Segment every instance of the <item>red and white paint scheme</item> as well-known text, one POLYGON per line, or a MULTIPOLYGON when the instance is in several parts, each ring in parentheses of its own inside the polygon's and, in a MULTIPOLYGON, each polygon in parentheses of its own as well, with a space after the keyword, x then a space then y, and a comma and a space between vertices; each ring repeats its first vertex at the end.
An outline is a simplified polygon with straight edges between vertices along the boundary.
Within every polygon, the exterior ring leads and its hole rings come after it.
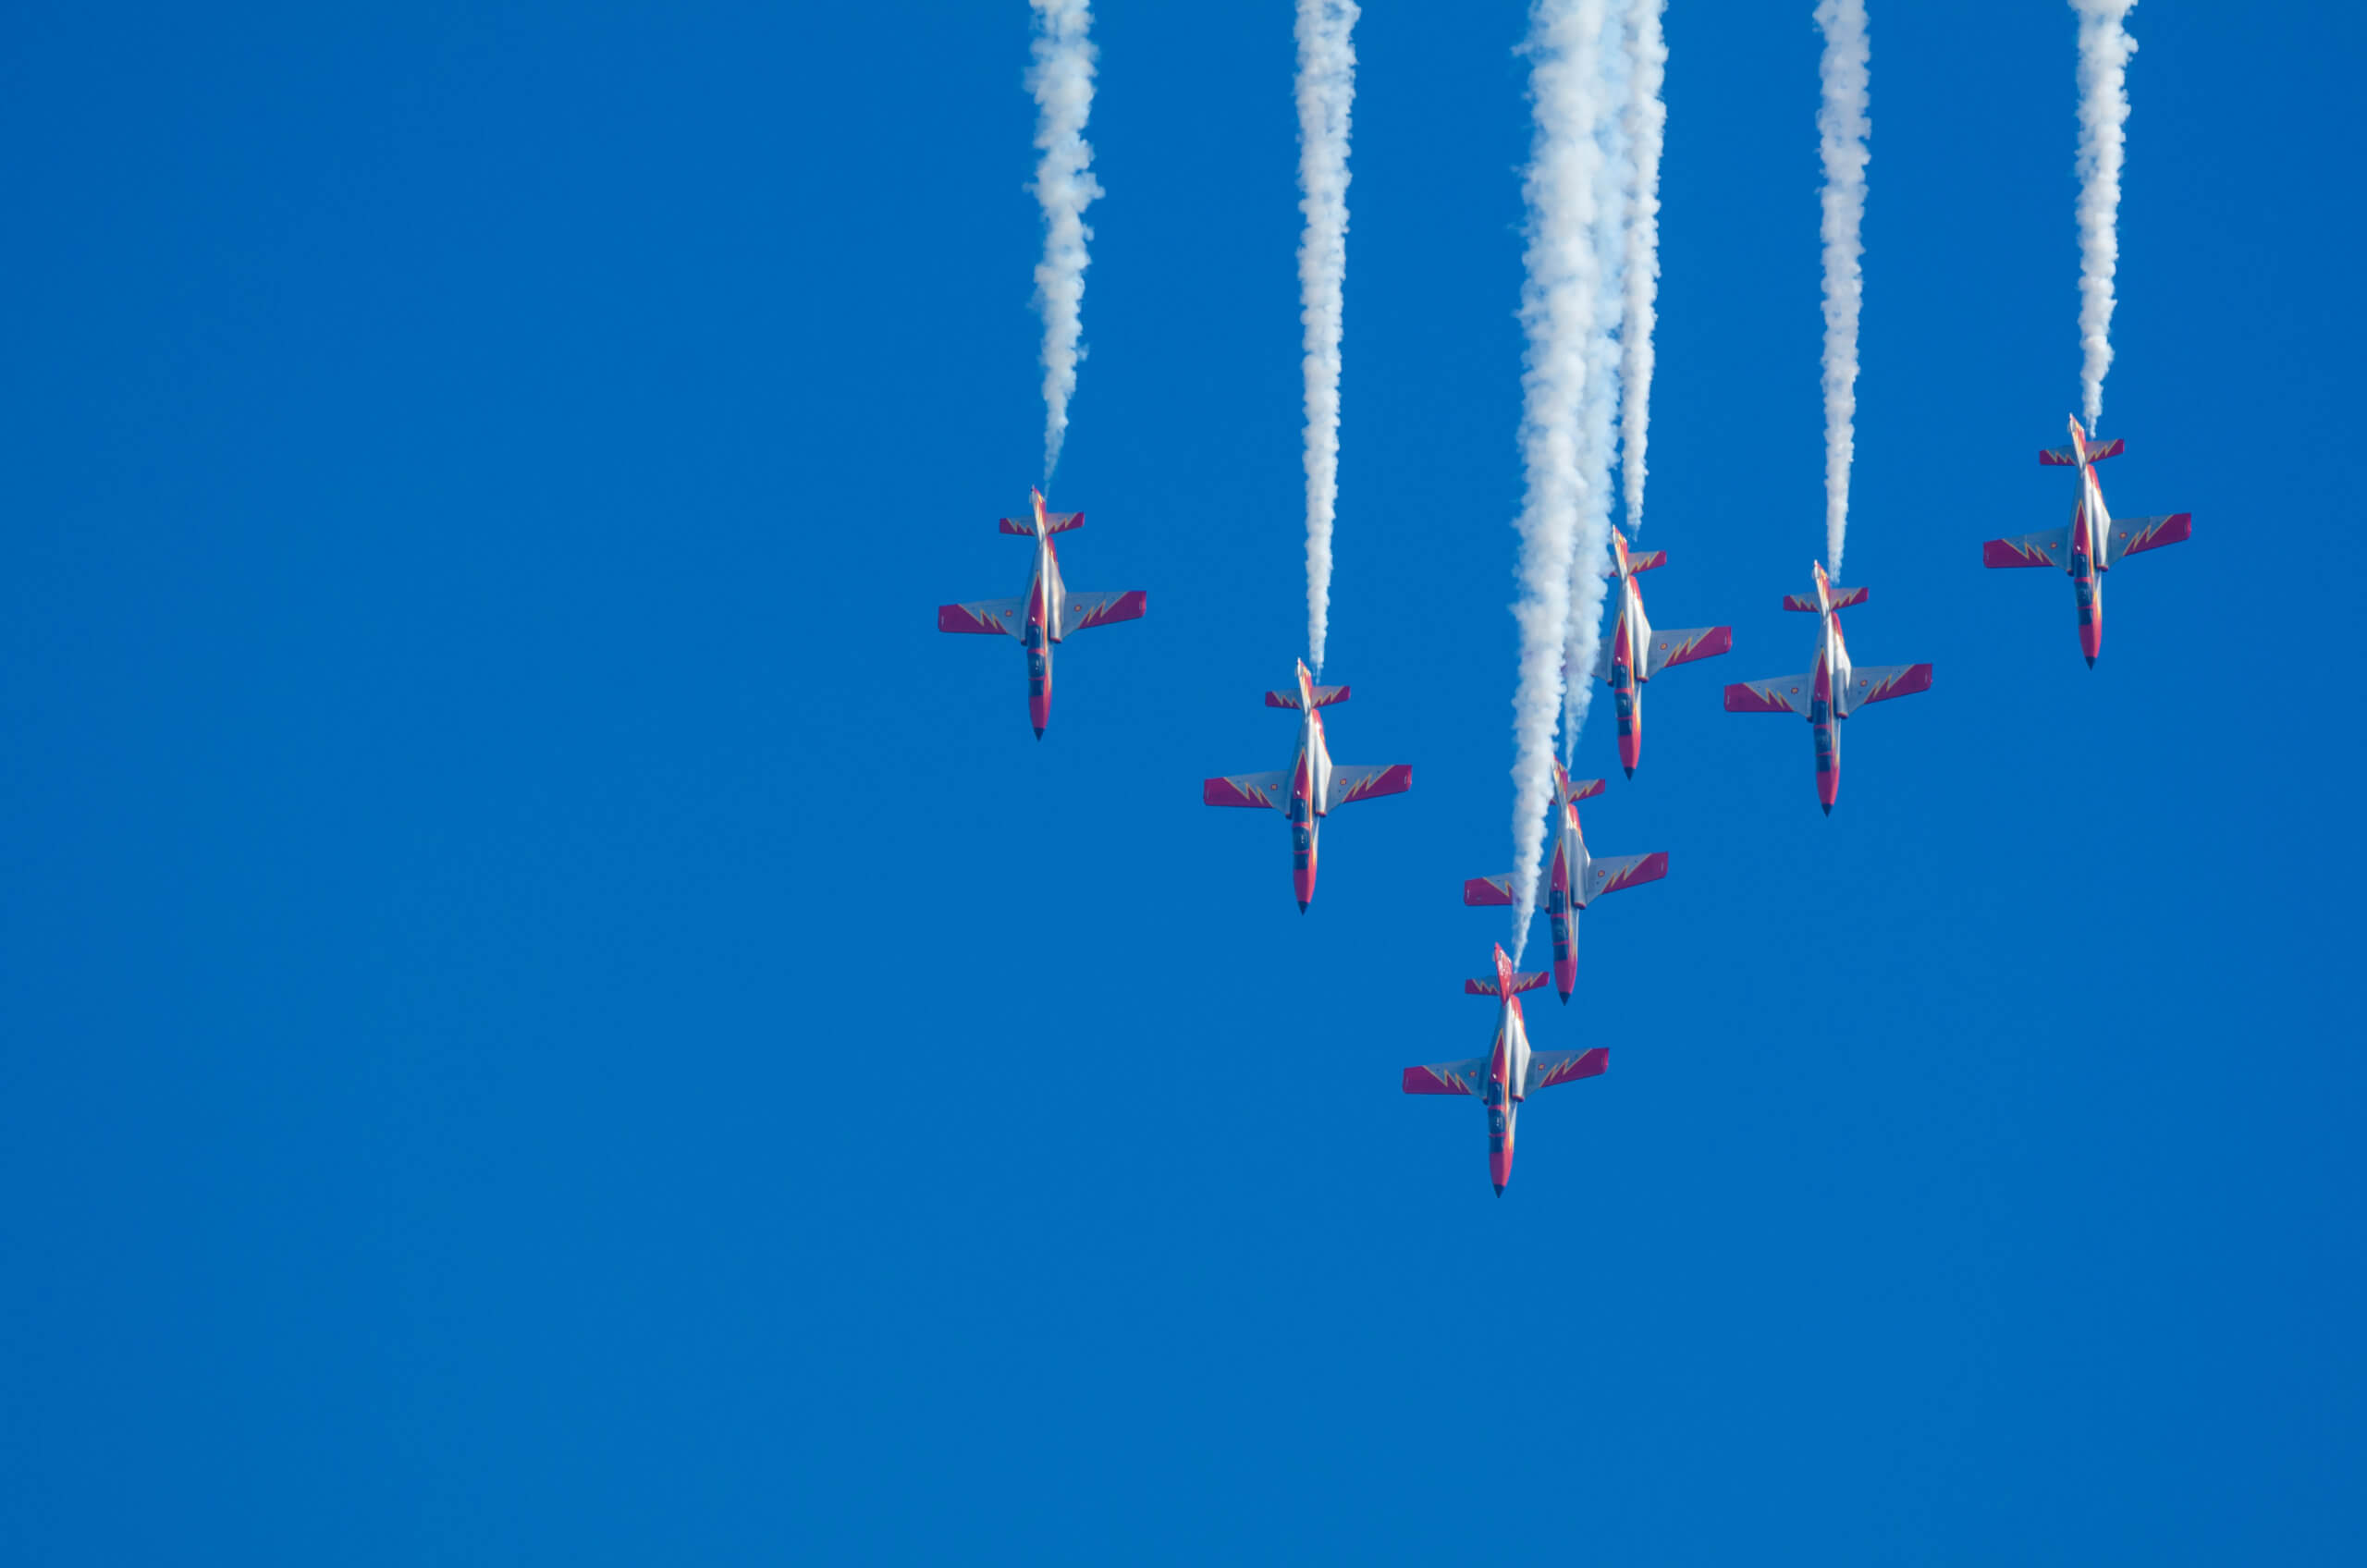
POLYGON ((1296 692, 1268 692, 1266 705, 1302 712, 1295 756, 1289 770, 1205 779, 1204 802, 1212 806, 1269 808, 1283 812, 1289 817, 1292 839, 1294 890, 1302 914, 1311 901, 1316 883, 1318 841, 1321 819, 1339 805, 1410 790, 1411 766, 1346 766, 1331 763, 1319 708, 1348 700, 1351 688, 1317 685, 1303 660, 1296 665, 1296 692))
POLYGON ((2079 492, 2071 521, 2067 527, 1983 544, 1983 565, 1991 569, 2059 566, 2073 579, 2080 647, 2091 668, 2100 655, 2102 639, 2102 576, 2126 557, 2190 538, 2190 513, 2140 519, 2113 520, 2106 508, 2092 465, 2124 452, 2121 438, 2095 445, 2074 414, 2068 422, 2072 446, 2042 450, 2039 459, 2042 466, 2073 466, 2079 471, 2079 492))
MULTIPOLYGON (((1563 1003, 1567 1004, 1575 987, 1578 913, 1600 897, 1666 876, 1668 853, 1593 858, 1585 844, 1575 802, 1602 793, 1606 786, 1601 778, 1573 782, 1557 758, 1552 763, 1556 804, 1556 835, 1551 852, 1546 906, 1552 937, 1552 977, 1563 1003)), ((1469 879, 1464 886, 1464 902, 1469 906, 1502 907, 1515 904, 1511 876, 1469 879)))
POLYGON ((1833 587, 1821 562, 1814 565, 1815 596, 1786 595, 1784 609, 1819 614, 1820 629, 1814 661, 1809 673, 1727 686, 1723 699, 1726 711, 1739 713, 1797 713, 1808 717, 1815 741, 1817 794, 1827 816, 1837 800, 1839 774, 1839 724, 1867 704, 1930 690, 1933 671, 1931 663, 1892 667, 1852 667, 1837 616, 1840 609, 1866 602, 1867 589, 1833 587))
POLYGON ((1612 633, 1600 644, 1593 677, 1612 685, 1615 705, 1618 753, 1625 775, 1631 778, 1640 760, 1642 687, 1667 667, 1725 654, 1732 648, 1732 627, 1715 627, 1656 632, 1648 620, 1637 575, 1665 564, 1665 551, 1631 552, 1625 535, 1615 527, 1611 531, 1612 571, 1615 599, 1612 633))
POLYGON ((1121 593, 1073 594, 1065 588, 1051 534, 1083 526, 1085 513, 1047 513, 1041 493, 1031 488, 1032 519, 999 521, 1002 533, 1034 537, 1036 543, 1035 570, 1027 592, 1020 597, 942 606, 938 611, 938 631, 946 632, 1009 635, 1022 642, 1025 653, 1030 721, 1039 741, 1049 722, 1052 692, 1052 648, 1076 631, 1144 616, 1147 597, 1142 589, 1121 593))
POLYGON ((1467 1060, 1405 1068, 1402 1089, 1408 1095, 1467 1095, 1482 1098, 1487 1112, 1490 1178, 1499 1197, 1509 1182, 1515 1149, 1515 1122, 1519 1107, 1527 1095, 1544 1087, 1603 1073, 1608 1066, 1608 1048, 1597 1047, 1581 1051, 1533 1052, 1529 1046, 1518 994, 1544 985, 1545 973, 1515 973, 1501 944, 1494 949, 1495 977, 1466 980, 1466 993, 1498 997, 1501 1010, 1490 1055, 1467 1060))

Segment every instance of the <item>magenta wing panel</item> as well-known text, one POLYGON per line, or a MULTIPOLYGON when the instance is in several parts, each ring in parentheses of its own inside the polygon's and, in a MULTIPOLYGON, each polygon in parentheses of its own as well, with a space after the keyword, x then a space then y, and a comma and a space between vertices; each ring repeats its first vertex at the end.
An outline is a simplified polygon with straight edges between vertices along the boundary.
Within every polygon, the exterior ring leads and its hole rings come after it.
POLYGON ((1650 552, 1631 552, 1628 558, 1630 575, 1656 569, 1665 564, 1667 557, 1664 551, 1656 550, 1650 552))
POLYGON ((2075 448, 2068 447, 2042 449, 2038 457, 2042 466, 2078 466, 2079 460, 2075 448))
POLYGON ((2124 442, 2122 438, 2117 437, 2100 445, 2091 442, 2087 448, 2088 459, 2091 464, 2121 455, 2124 450, 2124 442))
POLYGON ((1496 979, 1485 977, 1466 979, 1465 994, 1469 995, 1492 997, 1500 995, 1496 979))
POLYGON ((2111 538, 2107 542, 2107 566, 2127 556, 2188 540, 2191 534, 2191 513, 2180 513, 2164 517, 2139 519, 2118 519, 2114 521, 2111 538))
POLYGON ((1477 1095, 1488 1065, 1483 1058, 1466 1061, 1406 1068, 1403 1073, 1403 1092, 1411 1095, 1477 1095))
POLYGON ((1299 711, 1301 704, 1297 693, 1277 691, 1269 691, 1265 695, 1265 704, 1269 707, 1299 711))
POLYGON ((1024 600, 1014 598, 940 606, 938 615, 938 629, 941 632, 1017 635, 1014 630, 1024 617, 1024 600))
POLYGON ((1002 518, 998 520, 1000 531, 1004 534, 1034 537, 1035 531, 1032 520, 1015 520, 1009 518, 1002 518))
POLYGON ((1499 877, 1468 879, 1465 884, 1463 900, 1468 907, 1506 907, 1515 903, 1511 876, 1499 877))
POLYGON ((1147 611, 1147 594, 1140 589, 1121 594, 1068 594, 1064 605, 1062 635, 1113 623, 1141 618, 1147 611))
POLYGON ((1335 767, 1331 776, 1330 809, 1370 798, 1408 791, 1411 785, 1411 766, 1400 764, 1380 767, 1335 767))
POLYGON ((1858 667, 1854 670, 1848 707, 1853 711, 1870 704, 1930 690, 1932 679, 1932 665, 1924 663, 1905 667, 1858 667))
POLYGON ((2013 538, 1987 541, 1982 547, 1984 567, 1991 569, 2028 568, 2059 566, 2067 548, 2068 529, 2054 529, 2013 538))
POLYGON ((1516 974, 1514 977, 1512 990, 1515 995, 1541 987, 1549 981, 1550 973, 1538 972, 1516 974))
POLYGON ((1647 655, 1647 679, 1666 668, 1725 654, 1732 649, 1732 627, 1713 627, 1673 631, 1656 631, 1647 655))
MULTIPOLYGON (((1832 588, 1828 590, 1832 606, 1836 609, 1850 607, 1866 603, 1870 594, 1865 587, 1832 588)), ((1814 594, 1786 594, 1782 607, 1789 611, 1815 613, 1819 607, 1814 594)))
POLYGON ((1726 711, 1734 713, 1806 713, 1810 701, 1809 677, 1801 675, 1748 683, 1732 683, 1725 687, 1723 704, 1726 711))
POLYGON ((1544 1087, 1601 1074, 1607 1071, 1608 1047, 1594 1047, 1587 1050, 1533 1053, 1529 1060, 1527 1092, 1534 1093, 1544 1087))
POLYGON ((1607 787, 1606 781, 1601 778, 1570 780, 1569 799, 1573 802, 1585 800, 1602 794, 1607 787))
POLYGON ((1588 900, 1643 883, 1663 878, 1667 873, 1668 856, 1666 851, 1656 851, 1643 856, 1603 857, 1594 860, 1589 867, 1589 880, 1595 884, 1588 891, 1588 900))
POLYGON ((1213 778, 1204 780, 1204 803, 1212 806, 1282 809, 1282 802, 1288 788, 1288 776, 1279 771, 1256 775, 1213 778))

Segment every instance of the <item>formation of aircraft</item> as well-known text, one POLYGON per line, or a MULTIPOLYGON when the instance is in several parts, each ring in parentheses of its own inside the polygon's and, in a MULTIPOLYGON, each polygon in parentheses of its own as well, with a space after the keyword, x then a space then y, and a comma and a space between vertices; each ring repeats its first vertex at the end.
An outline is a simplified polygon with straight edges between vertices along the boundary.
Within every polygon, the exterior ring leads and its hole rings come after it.
POLYGON ((1284 812, 1291 824, 1294 892, 1303 914, 1314 896, 1318 866, 1318 840, 1322 819, 1340 805, 1410 790, 1412 775, 1409 764, 1371 766, 1334 766, 1329 753, 1320 708, 1347 701, 1351 688, 1317 685, 1303 660, 1297 663, 1295 692, 1269 691, 1264 699, 1268 707, 1295 709, 1302 714, 1295 752, 1290 767, 1282 771, 1208 778, 1204 782, 1204 802, 1211 806, 1268 808, 1284 812))
MULTIPOLYGON (((1606 786, 1602 778, 1573 782, 1558 758, 1552 763, 1555 808, 1555 838, 1549 853, 1547 909, 1552 942, 1552 977, 1563 1003, 1567 1004, 1576 986, 1577 914, 1600 897, 1666 876, 1668 853, 1595 858, 1588 852, 1575 802, 1603 793, 1606 786)), ((1502 876, 1469 879, 1465 885, 1464 902, 1470 907, 1507 907, 1515 903, 1510 874, 1502 876)))
POLYGON ((1002 533, 1033 537, 1036 542, 1035 568, 1027 592, 1019 597, 940 606, 938 629, 944 632, 1009 635, 1021 641, 1025 653, 1030 721, 1039 741, 1049 722, 1052 692, 1052 649, 1073 632, 1144 616, 1147 594, 1141 589, 1119 593, 1072 594, 1065 587, 1051 535, 1083 526, 1085 513, 1047 513, 1041 492, 1031 488, 1032 517, 998 520, 1002 533))
POLYGON ((1732 648, 1732 627, 1726 626, 1655 632, 1647 618, 1637 575, 1666 563, 1665 551, 1631 553, 1625 535, 1615 527, 1611 530, 1612 568, 1616 603, 1612 634, 1601 643, 1593 677, 1611 685, 1614 699, 1618 754, 1626 777, 1632 778, 1640 760, 1643 685, 1667 667, 1725 654, 1732 648))
MULTIPOLYGON (((1814 594, 1785 595, 1784 608, 1819 617, 1816 644, 1806 673, 1726 686, 1727 712, 1797 714, 1812 730, 1818 799, 1828 816, 1839 795, 1839 724, 1870 704, 1930 690, 1932 665, 1855 666, 1846 646, 1838 612, 1867 601, 1866 589, 1834 587, 1821 562, 1813 564, 1814 594)), ((1337 806, 1411 789, 1411 766, 1337 766, 1330 756, 1321 709, 1348 700, 1349 687, 1318 685, 1303 660, 1296 664, 1294 690, 1268 692, 1265 704, 1301 714, 1293 762, 1282 771, 1206 778, 1202 797, 1208 806, 1272 808, 1289 819, 1294 892, 1303 914, 1314 898, 1320 823, 1337 806)), ((1500 999, 1496 1033, 1489 1056, 1404 1069, 1404 1093, 1478 1096, 1488 1112, 1490 1179, 1500 1197, 1510 1179, 1517 1109, 1531 1091, 1606 1072, 1608 1049, 1532 1051, 1518 996, 1546 985, 1549 972, 1519 973, 1497 945, 1494 977, 1468 980, 1466 991, 1500 999)), ((2067 527, 1984 544, 1985 567, 2062 566, 2074 580, 2081 648, 2091 668, 2101 649, 2101 575, 2128 556, 2189 538, 2190 514, 2116 521, 2107 512, 2092 465, 2122 453, 2123 442, 2094 443, 2074 416, 2069 447, 2043 450, 2041 463, 2079 470, 2079 492, 2067 527)), ((940 631, 1006 634, 1022 642, 1027 660, 1030 720, 1039 741, 1049 719, 1052 649, 1073 632, 1144 615, 1145 592, 1071 594, 1064 585, 1051 535, 1083 525, 1084 513, 1048 513, 1040 491, 1031 491, 1031 518, 1000 521, 1001 532, 1036 540, 1036 564, 1024 595, 939 607, 940 631)), ((1620 763, 1630 778, 1640 762, 1643 686, 1667 668, 1730 652, 1730 626, 1658 631, 1649 623, 1637 577, 1666 563, 1664 551, 1636 552, 1614 528, 1608 569, 1616 594, 1611 629, 1591 674, 1613 689, 1620 763)), ((1553 955, 1550 976, 1564 1004, 1576 990, 1577 916, 1599 897, 1666 876, 1667 852, 1594 858, 1587 849, 1576 803, 1604 792, 1603 779, 1572 780, 1559 761, 1552 763, 1555 829, 1545 876, 1553 955)), ((1515 903, 1511 875, 1466 881, 1465 904, 1495 908, 1515 903)))
POLYGON ((2070 447, 2042 449, 2041 465, 2075 467, 2079 472, 2079 492, 2070 522, 2065 527, 1983 544, 1983 566, 1992 569, 2058 566, 2073 579, 2079 643, 2089 667, 2092 668, 2101 651, 2103 615, 2102 575, 2128 556, 2189 539, 2192 521, 2189 512, 2140 519, 2112 519, 2105 506, 2093 464, 2122 454, 2125 443, 2118 438, 2095 446, 2075 414, 2069 420, 2070 447))
POLYGON ((1797 713, 1806 717, 1812 729, 1818 797, 1828 816, 1837 799, 1840 768, 1839 723, 1870 704, 1929 690, 1933 668, 1928 663, 1906 666, 1854 667, 1849 658, 1840 625, 1839 610, 1867 601, 1865 588, 1833 588, 1821 562, 1814 563, 1815 596, 1786 595, 1784 609, 1816 613, 1821 621, 1811 668, 1806 673, 1728 685, 1723 695, 1726 711, 1739 713, 1797 713))
POLYGON ((1494 977, 1466 980, 1466 993, 1500 998, 1495 1037, 1486 1057, 1404 1069, 1402 1088, 1408 1095, 1466 1095, 1482 1098, 1487 1112, 1490 1178, 1500 1198, 1511 1177, 1517 1111, 1527 1095, 1542 1088, 1602 1073, 1608 1068, 1608 1048, 1543 1052, 1531 1050, 1518 994, 1546 984, 1544 972, 1515 973, 1501 944, 1494 948, 1494 977))

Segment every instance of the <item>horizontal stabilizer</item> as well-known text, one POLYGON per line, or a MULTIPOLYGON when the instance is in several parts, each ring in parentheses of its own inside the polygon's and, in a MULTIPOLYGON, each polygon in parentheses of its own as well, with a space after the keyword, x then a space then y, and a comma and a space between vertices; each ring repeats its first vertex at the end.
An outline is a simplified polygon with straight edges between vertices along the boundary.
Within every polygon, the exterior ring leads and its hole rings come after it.
POLYGON ((1568 780, 1567 799, 1573 802, 1602 794, 1607 787, 1605 779, 1600 778, 1568 780))
POLYGON ((2108 568, 2127 556, 2188 540, 2191 533, 2191 513, 2180 513, 2164 517, 2113 520, 2104 565, 2108 568))
POLYGON ((1018 635, 1025 619, 1025 600, 1023 596, 966 604, 940 606, 938 614, 938 627, 941 632, 1018 635))
POLYGON ((1479 1095, 1490 1063, 1483 1057, 1456 1062, 1406 1068, 1403 1074, 1403 1092, 1411 1095, 1479 1095))
MULTIPOLYGON (((2069 447, 2042 449, 2039 459, 2042 466, 2079 466, 2078 450, 2069 447)), ((2121 455, 2124 449, 2124 440, 2116 437, 2108 442, 2090 444, 2087 448, 2088 460, 2092 463, 2121 455)))
POLYGON ((1204 782, 1204 803, 1211 806, 1284 809, 1290 790, 1291 777, 1287 772, 1275 771, 1257 774, 1208 778, 1204 782))
POLYGON ((1669 667, 1724 654, 1731 650, 1733 639, 1730 626, 1676 631, 1654 631, 1647 649, 1644 678, 1648 680, 1669 667))
POLYGON ((1841 707, 1844 717, 1873 703, 1930 690, 1932 679, 1932 665, 1926 663, 1902 667, 1855 667, 1849 684, 1842 691, 1841 707))
POLYGON ((2058 528, 2011 538, 1987 541, 1982 547, 1984 568, 1997 569, 2064 566, 2068 558, 2068 528, 2058 528))
MULTIPOLYGON (((1344 702, 1350 698, 1351 687, 1345 686, 1314 686, 1315 705, 1318 708, 1344 702)), ((1291 692, 1272 691, 1265 694, 1266 706, 1299 710, 1301 704, 1298 694, 1291 692)))
POLYGON ((1665 564, 1667 557, 1664 551, 1656 550, 1650 552, 1631 552, 1628 557, 1628 569, 1631 575, 1653 570, 1665 564))
POLYGON ((1601 1074, 1607 1071, 1608 1052, 1607 1047, 1593 1047, 1587 1050, 1534 1052, 1527 1064, 1526 1093, 1532 1094, 1544 1087, 1601 1074))
POLYGON ((1067 593, 1063 606, 1060 634, 1061 638, 1079 631, 1141 618, 1147 611, 1147 593, 1141 589, 1121 593, 1067 593))
POLYGON ((1734 713, 1807 713, 1813 699, 1810 679, 1806 675, 1794 675, 1751 682, 1728 684, 1724 692, 1724 710, 1734 713))
POLYGON ((1411 785, 1411 766, 1400 764, 1382 766, 1334 766, 1330 777, 1328 794, 1323 809, 1326 814, 1344 804, 1380 796, 1408 791, 1411 785))
MULTIPOLYGON (((1515 995, 1540 987, 1548 982, 1548 972, 1533 972, 1513 974, 1511 990, 1515 995)), ((1497 980, 1491 978, 1473 978, 1466 981, 1466 991, 1467 995, 1496 996, 1500 994, 1497 980)))
MULTIPOLYGON (((1056 533, 1083 526, 1085 514, 1080 511, 1067 514, 1047 512, 1044 516, 1046 533, 1056 533)), ((999 520, 1000 531, 1006 534, 1034 537, 1036 533, 1033 519, 1003 519, 999 520)))
POLYGON ((1512 876, 1508 874, 1503 876, 1468 879, 1465 884, 1463 900, 1467 907, 1507 907, 1515 902, 1512 888, 1512 876))
MULTIPOLYGON (((1869 597, 1869 590, 1862 588, 1834 588, 1828 589, 1832 608, 1839 609, 1864 604, 1869 597)), ((1784 597, 1784 608, 1789 611, 1814 613, 1819 609, 1814 595, 1791 594, 1784 597)))

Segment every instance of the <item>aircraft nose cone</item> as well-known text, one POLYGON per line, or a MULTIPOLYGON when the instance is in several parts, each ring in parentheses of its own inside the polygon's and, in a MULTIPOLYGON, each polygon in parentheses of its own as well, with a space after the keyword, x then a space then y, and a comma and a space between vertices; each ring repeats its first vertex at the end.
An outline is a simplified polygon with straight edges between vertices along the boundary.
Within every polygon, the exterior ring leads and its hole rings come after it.
POLYGON ((1309 900, 1302 900, 1298 901, 1298 907, 1302 914, 1306 913, 1309 906, 1309 900))
POLYGON ((1821 802, 1823 814, 1829 816, 1833 808, 1831 802, 1821 802))
POLYGON ((2086 662, 2089 668, 2092 668, 2096 662, 2094 655, 2086 655, 2086 662))
POLYGON ((1625 766, 1624 770, 1625 774, 1627 778, 1632 779, 1633 774, 1635 770, 1632 766, 1625 766))
POLYGON ((1500 1199, 1505 1188, 1503 1183, 1497 1183, 1494 1187, 1495 1194, 1500 1199))
POLYGON ((1038 726, 1034 728, 1034 733, 1036 740, 1040 741, 1045 731, 1044 727, 1038 726))

